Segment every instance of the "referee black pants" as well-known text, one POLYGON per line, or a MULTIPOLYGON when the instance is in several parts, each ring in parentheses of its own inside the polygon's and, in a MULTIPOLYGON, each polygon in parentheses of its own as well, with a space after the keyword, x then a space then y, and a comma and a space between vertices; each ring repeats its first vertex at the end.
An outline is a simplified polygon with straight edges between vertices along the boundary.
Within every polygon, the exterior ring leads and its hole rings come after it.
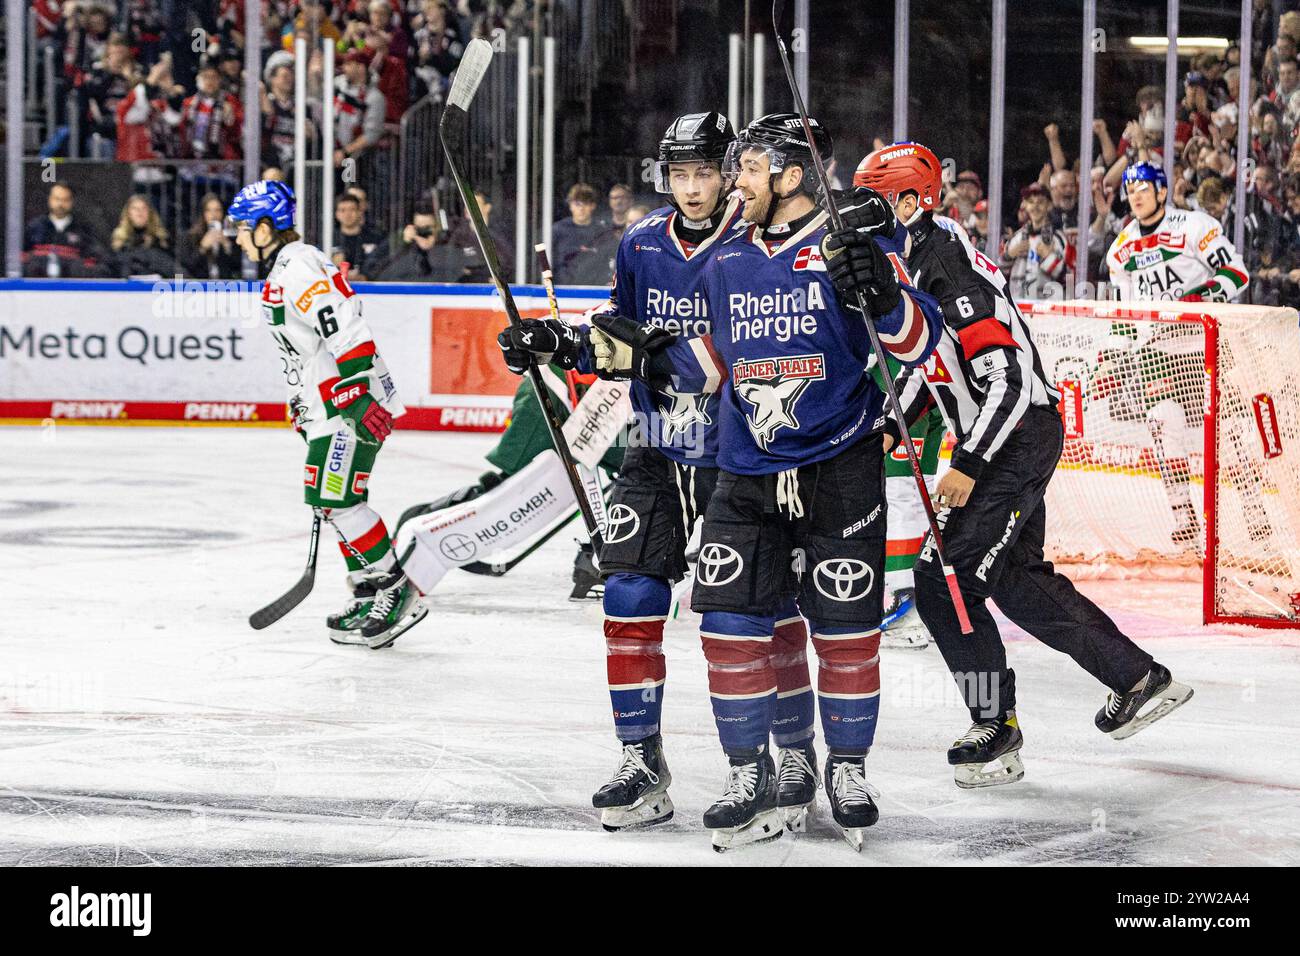
POLYGON ((1114 622, 1044 559, 1045 512, 1044 495, 1063 448, 1063 428, 1057 411, 1051 407, 1031 407, 1018 427, 980 476, 965 507, 948 510, 943 527, 944 546, 955 569, 974 630, 971 635, 962 635, 936 551, 928 540, 915 567, 917 609, 959 686, 975 721, 997 716, 1015 708, 1015 676, 1008 666, 1000 634, 985 601, 991 597, 1006 617, 1046 645, 1065 653, 1112 691, 1127 691, 1149 671, 1153 659, 1118 629, 1114 622))

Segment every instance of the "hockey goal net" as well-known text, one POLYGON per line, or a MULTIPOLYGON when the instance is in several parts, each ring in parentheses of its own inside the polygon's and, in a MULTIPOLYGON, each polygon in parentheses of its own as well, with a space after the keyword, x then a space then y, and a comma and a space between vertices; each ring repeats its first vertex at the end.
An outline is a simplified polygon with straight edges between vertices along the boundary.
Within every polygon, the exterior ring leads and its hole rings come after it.
POLYGON ((1059 301, 1020 303, 1041 356, 1045 375, 1059 387, 1066 438, 1061 463, 1048 491, 1048 557, 1073 576, 1194 577, 1203 583, 1204 621, 1300 627, 1300 329, 1295 309, 1234 305, 1059 301))

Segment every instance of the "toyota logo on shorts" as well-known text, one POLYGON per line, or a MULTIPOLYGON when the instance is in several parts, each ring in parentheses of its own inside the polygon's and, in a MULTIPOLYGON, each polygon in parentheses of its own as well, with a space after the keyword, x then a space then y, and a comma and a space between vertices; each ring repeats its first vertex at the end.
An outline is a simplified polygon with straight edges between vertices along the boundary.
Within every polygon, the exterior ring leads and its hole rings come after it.
POLYGON ((697 579, 700 584, 707 586, 721 586, 731 582, 740 574, 743 567, 743 561, 739 553, 728 545, 711 543, 702 547, 697 560, 697 579))
POLYGON ((605 528, 605 544, 612 544, 619 543, 629 539, 635 535, 639 529, 639 517, 635 511, 625 504, 619 503, 613 505, 608 512, 605 528))
POLYGON ((477 549, 476 543, 468 537, 462 534, 453 532, 444 536, 439 543, 439 548, 443 555, 449 559, 457 562, 466 561, 473 557, 477 549))
POLYGON ((864 561, 848 558, 831 558, 823 561, 816 565, 813 572, 813 579, 817 591, 827 598, 839 602, 849 602, 858 600, 864 597, 871 591, 874 581, 874 574, 871 567, 864 561))

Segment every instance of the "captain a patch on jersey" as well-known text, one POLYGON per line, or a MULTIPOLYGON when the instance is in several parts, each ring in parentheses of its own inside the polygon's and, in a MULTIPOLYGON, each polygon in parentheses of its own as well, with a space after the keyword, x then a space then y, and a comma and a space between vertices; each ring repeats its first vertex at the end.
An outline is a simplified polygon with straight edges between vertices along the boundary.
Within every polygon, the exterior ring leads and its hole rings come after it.
POLYGON ((746 421, 759 447, 766 449, 778 430, 784 428, 797 431, 800 427, 795 408, 810 383, 825 379, 825 362, 823 354, 808 354, 757 360, 740 359, 732 366, 732 380, 736 395, 747 405, 746 421))

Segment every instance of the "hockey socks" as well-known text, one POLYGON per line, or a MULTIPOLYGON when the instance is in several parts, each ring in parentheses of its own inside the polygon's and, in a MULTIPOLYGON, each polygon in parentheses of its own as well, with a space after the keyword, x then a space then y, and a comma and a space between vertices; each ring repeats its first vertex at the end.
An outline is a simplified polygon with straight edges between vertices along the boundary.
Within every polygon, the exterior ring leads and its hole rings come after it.
POLYGON ((617 737, 623 742, 635 742, 659 733, 666 670, 662 647, 663 630, 671 598, 671 589, 663 579, 628 573, 614 573, 606 581, 604 599, 608 681, 617 737))
POLYGON ((324 509, 324 514, 335 529, 340 539, 339 547, 346 561, 350 579, 355 584, 368 574, 379 572, 390 573, 397 565, 396 555, 383 520, 368 504, 362 503, 346 508, 324 509))
POLYGON ((832 754, 867 754, 873 742, 878 716, 880 685, 878 648, 880 635, 877 628, 822 626, 813 621, 812 643, 819 659, 817 694, 826 746, 832 754))
POLYGON ((806 653, 808 634, 807 625, 791 600, 780 609, 775 622, 770 661, 775 672, 777 689, 776 711, 772 729, 775 745, 782 748, 798 747, 811 742, 814 735, 814 716, 815 706, 806 653))
POLYGON ((728 612, 709 611, 702 614, 701 637, 708 668, 708 680, 712 706, 723 750, 729 754, 751 753, 767 745, 776 710, 777 680, 771 657, 774 623, 773 616, 745 615, 728 612))

